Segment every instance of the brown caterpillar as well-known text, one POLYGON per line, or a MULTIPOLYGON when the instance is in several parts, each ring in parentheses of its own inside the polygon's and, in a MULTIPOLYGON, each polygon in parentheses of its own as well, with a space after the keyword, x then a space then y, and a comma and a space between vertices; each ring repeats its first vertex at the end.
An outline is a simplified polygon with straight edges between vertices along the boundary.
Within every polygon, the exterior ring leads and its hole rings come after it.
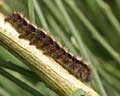
POLYGON ((29 40, 30 40, 30 45, 35 45, 37 49, 41 49, 44 53, 51 57, 57 62, 60 64, 72 74, 79 79, 83 81, 90 81, 92 78, 92 74, 91 70, 87 64, 81 60, 78 59, 68 52, 59 44, 51 37, 42 29, 38 28, 34 25, 29 22, 23 15, 17 12, 15 12, 11 14, 7 16, 6 15, 5 21, 11 23, 16 29, 20 34, 19 38, 23 38, 29 40))

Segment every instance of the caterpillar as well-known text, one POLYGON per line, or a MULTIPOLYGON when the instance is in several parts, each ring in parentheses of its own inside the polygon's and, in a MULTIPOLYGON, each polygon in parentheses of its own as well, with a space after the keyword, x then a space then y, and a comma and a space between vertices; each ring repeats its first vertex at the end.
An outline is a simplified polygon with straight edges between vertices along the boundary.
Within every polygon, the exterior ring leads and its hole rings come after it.
POLYGON ((14 27, 19 33, 20 34, 19 37, 20 38, 26 39, 30 41, 30 45, 35 45, 37 49, 38 49, 42 50, 44 54, 46 54, 51 57, 57 62, 61 65, 72 74, 76 77, 82 81, 89 82, 87 81, 91 81, 92 77, 92 72, 89 66, 84 62, 78 58, 74 56, 64 48, 57 42, 52 38, 54 37, 49 36, 46 31, 30 23, 21 13, 17 12, 14 12, 9 15, 5 17, 5 22, 7 22, 11 23, 14 27))

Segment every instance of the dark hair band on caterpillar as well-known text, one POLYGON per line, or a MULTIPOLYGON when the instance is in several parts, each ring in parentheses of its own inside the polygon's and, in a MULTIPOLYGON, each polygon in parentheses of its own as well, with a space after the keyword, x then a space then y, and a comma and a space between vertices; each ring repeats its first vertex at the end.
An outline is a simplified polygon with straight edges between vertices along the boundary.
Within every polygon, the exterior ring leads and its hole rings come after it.
POLYGON ((20 36, 18 37, 26 39, 30 41, 30 45, 35 45, 37 49, 39 49, 43 50, 44 54, 46 54, 54 59, 54 60, 60 64, 72 74, 79 79, 83 81, 90 81, 92 78, 92 74, 91 70, 87 64, 81 60, 78 59, 68 52, 59 44, 50 36, 42 29, 38 28, 34 25, 30 23, 27 19, 23 17, 23 15, 17 12, 15 12, 11 14, 7 16, 6 15, 5 21, 11 23, 16 29, 20 34, 20 36))

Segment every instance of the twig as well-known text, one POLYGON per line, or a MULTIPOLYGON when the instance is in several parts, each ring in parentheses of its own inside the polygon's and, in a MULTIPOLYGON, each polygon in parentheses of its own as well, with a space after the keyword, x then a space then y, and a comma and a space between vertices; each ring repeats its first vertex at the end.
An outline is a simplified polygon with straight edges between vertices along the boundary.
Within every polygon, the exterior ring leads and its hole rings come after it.
POLYGON ((83 83, 70 74, 61 66, 52 59, 52 58, 45 55, 44 55, 42 51, 35 48, 35 46, 31 46, 27 40, 19 39, 18 37, 19 35, 13 27, 9 24, 4 22, 4 15, 3 17, 0 13, 0 41, 2 44, 2 46, 6 47, 11 53, 15 55, 29 67, 52 89, 62 96, 69 96, 77 91, 78 93, 78 90, 83 90, 85 92, 85 96, 99 96, 98 94, 89 87, 88 87, 83 83))

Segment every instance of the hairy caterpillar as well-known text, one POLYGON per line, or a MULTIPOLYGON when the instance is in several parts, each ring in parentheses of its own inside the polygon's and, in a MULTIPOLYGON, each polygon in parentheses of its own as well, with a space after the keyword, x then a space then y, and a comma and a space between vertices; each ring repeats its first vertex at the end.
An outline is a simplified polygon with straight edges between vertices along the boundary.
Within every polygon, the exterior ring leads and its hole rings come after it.
POLYGON ((19 33, 20 33, 19 38, 23 38, 28 40, 30 41, 30 45, 35 45, 37 49, 41 49, 44 53, 45 54, 46 54, 51 57, 57 62, 60 64, 72 74, 79 79, 83 81, 90 81, 92 78, 92 74, 91 70, 87 64, 81 60, 78 59, 80 58, 77 58, 67 51, 59 44, 50 36, 46 33, 43 29, 37 28, 38 27, 30 23, 27 19, 23 17, 23 15, 17 12, 15 12, 11 14, 7 16, 6 15, 5 21, 11 23, 16 29, 19 33))

